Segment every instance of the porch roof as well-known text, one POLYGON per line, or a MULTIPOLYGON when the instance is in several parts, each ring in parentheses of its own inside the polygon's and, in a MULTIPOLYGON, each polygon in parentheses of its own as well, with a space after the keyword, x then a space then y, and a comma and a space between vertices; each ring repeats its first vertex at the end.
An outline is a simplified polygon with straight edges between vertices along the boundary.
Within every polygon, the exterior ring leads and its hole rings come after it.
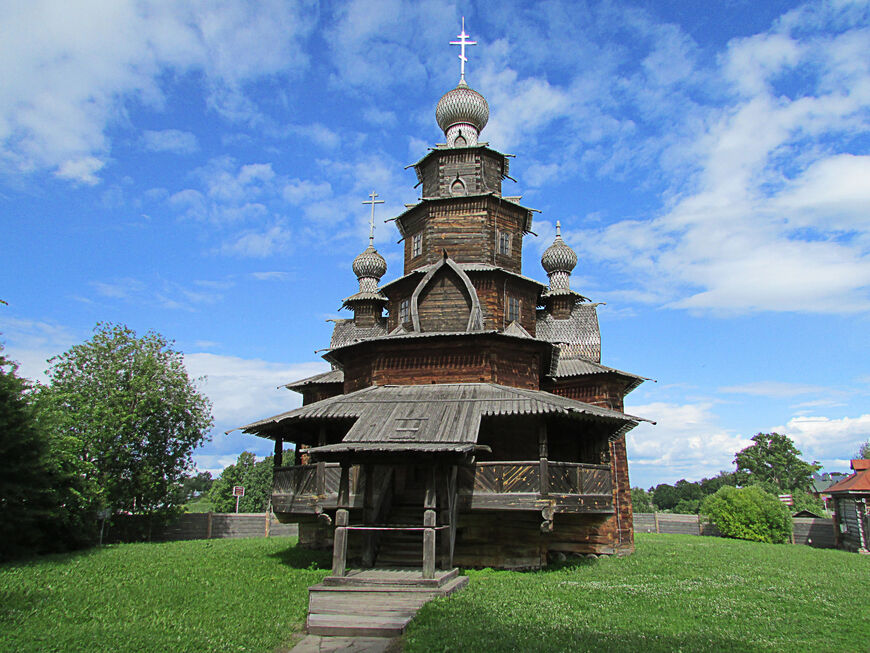
POLYGON ((490 383, 373 386, 347 394, 332 397, 246 425, 242 431, 273 439, 282 427, 290 427, 323 420, 355 419, 354 423, 343 439, 342 445, 353 443, 375 443, 408 446, 455 444, 459 443, 473 445, 477 441, 481 417, 487 416, 532 415, 555 415, 612 424, 615 435, 627 432, 644 419, 541 391, 516 388, 490 383))

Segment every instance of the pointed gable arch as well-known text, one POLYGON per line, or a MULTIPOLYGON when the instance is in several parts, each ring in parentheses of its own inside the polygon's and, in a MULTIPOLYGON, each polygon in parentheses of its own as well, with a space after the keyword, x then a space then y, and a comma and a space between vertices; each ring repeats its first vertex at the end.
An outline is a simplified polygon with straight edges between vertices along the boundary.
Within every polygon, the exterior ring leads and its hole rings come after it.
POLYGON ((422 332, 420 304, 421 297, 426 290, 436 279, 441 274, 446 274, 453 278, 456 286, 462 293, 468 307, 468 316, 465 326, 465 332, 481 331, 483 327, 482 311, 476 290, 467 274, 444 252, 442 259, 431 268, 419 283, 412 294, 410 307, 413 327, 414 332, 422 332))

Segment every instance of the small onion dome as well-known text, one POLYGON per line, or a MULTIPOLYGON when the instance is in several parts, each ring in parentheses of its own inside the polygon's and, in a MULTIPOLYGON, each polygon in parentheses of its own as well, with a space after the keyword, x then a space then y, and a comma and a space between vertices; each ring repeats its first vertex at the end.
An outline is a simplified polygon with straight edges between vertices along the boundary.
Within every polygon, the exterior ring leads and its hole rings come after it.
POLYGON ((352 266, 353 271, 359 281, 361 291, 375 292, 378 280, 386 274, 387 266, 386 261, 377 251, 371 243, 363 252, 354 259, 352 266))
POLYGON ((553 243, 543 254, 541 260, 542 266, 548 275, 558 272, 570 274, 576 265, 578 260, 577 255, 572 248, 565 243, 561 236, 560 222, 557 222, 557 230, 555 239, 553 243))
POLYGON ((457 86, 443 95, 436 106, 436 120, 439 126, 446 134, 450 127, 459 124, 466 124, 475 128, 478 133, 486 126, 489 116, 489 108, 486 99, 478 92, 470 88, 465 81, 461 80, 457 86))

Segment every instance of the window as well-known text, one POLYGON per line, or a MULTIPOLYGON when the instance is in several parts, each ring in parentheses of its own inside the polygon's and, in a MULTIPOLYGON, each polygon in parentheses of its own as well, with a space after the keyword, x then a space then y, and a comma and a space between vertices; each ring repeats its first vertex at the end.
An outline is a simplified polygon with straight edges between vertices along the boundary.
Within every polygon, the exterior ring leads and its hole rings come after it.
POLYGON ((461 179, 457 177, 451 184, 451 194, 455 196, 461 196, 466 194, 466 188, 464 183, 461 179))
POLYGON ((418 233, 413 236, 412 241, 412 257, 416 257, 421 255, 422 251, 422 234, 418 233))
POLYGON ((518 298, 514 297, 509 297, 508 302, 508 321, 520 321, 520 302, 518 298))
POLYGON ((406 323, 410 321, 410 300, 405 299, 400 302, 399 319, 399 323, 402 324, 406 323))
POLYGON ((511 254, 511 234, 500 230, 498 238, 498 254, 508 256, 511 254))

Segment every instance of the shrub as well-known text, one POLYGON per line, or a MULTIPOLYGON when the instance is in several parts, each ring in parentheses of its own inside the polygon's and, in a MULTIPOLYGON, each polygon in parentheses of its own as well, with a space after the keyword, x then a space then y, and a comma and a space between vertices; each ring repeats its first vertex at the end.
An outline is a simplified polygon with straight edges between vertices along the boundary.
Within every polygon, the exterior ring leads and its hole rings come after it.
POLYGON ((705 498, 700 511, 709 518, 726 537, 771 543, 786 543, 791 539, 792 523, 788 508, 774 496, 757 487, 737 488, 723 485, 716 493, 705 498))

